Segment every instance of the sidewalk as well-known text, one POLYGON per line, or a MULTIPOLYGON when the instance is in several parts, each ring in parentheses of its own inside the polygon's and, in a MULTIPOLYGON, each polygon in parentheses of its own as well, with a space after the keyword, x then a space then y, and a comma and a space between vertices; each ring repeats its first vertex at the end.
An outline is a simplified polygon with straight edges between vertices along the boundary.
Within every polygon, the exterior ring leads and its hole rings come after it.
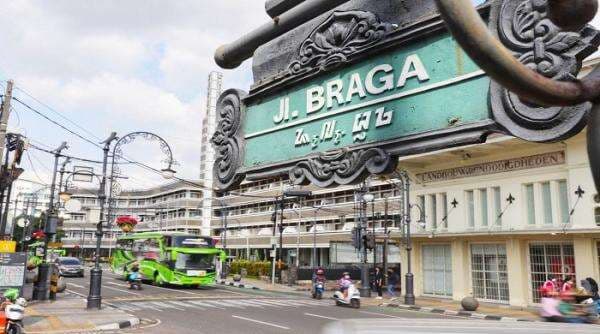
POLYGON ((51 302, 33 302, 26 309, 26 316, 24 322, 26 333, 30 334, 39 333, 62 333, 88 331, 108 331, 137 326, 139 323, 139 318, 104 304, 103 310, 86 311, 86 301, 82 298, 67 294, 60 294, 58 300, 51 302))
POLYGON ((465 317, 470 317, 488 320, 511 321, 539 321, 536 309, 524 309, 511 307, 507 305, 485 304, 480 305, 476 312, 472 312, 464 311, 459 301, 424 298, 417 298, 415 306, 403 305, 403 296, 387 303, 387 307, 394 307, 423 312, 434 313, 465 317))

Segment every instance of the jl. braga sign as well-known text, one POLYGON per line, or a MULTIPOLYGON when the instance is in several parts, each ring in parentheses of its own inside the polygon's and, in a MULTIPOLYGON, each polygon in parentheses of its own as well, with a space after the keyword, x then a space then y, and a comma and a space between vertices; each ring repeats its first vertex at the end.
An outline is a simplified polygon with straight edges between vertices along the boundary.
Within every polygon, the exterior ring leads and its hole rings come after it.
MULTIPOLYGON (((231 88, 222 93, 217 104, 217 128, 212 138, 215 149, 214 180, 217 189, 226 190, 244 181, 286 176, 295 184, 313 184, 323 187, 360 182, 368 175, 388 173, 400 156, 483 142, 490 133, 507 134, 530 141, 547 142, 569 138, 583 129, 591 105, 546 108, 525 102, 490 80, 472 61, 448 34, 432 0, 406 0, 401 7, 393 1, 350 0, 333 9, 298 19, 301 24, 282 35, 266 41, 254 51, 252 59, 254 82, 249 92, 231 88)), ((588 26, 578 32, 563 32, 547 19, 545 1, 521 0, 494 0, 479 6, 479 12, 489 24, 489 29, 520 61, 540 74, 560 81, 576 77, 584 58, 595 50, 600 42, 597 31, 588 26)), ((262 28, 252 34, 263 34, 262 28)), ((243 40, 256 40, 256 35, 243 40)))
POLYGON ((450 37, 437 37, 375 57, 332 74, 308 82, 247 107, 244 129, 246 143, 245 166, 279 162, 304 156, 314 152, 385 140, 485 120, 491 116, 486 104, 489 81, 456 44, 450 37))

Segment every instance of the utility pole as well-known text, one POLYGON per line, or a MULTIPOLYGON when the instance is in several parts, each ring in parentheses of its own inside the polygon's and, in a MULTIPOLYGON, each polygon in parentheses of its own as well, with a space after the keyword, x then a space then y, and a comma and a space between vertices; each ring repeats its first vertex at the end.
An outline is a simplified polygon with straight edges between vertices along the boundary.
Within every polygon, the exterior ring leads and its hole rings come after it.
POLYGON ((68 148, 67 142, 63 142, 54 152, 54 159, 55 157, 52 179, 48 209, 44 229, 45 234, 42 263, 38 266, 38 279, 34 286, 33 295, 33 300, 44 300, 48 299, 48 281, 50 273, 50 266, 47 260, 47 255, 48 243, 56 231, 58 220, 54 200, 54 195, 56 187, 56 177, 59 159, 63 150, 68 148))
POLYGON ((3 150, 6 144, 6 138, 7 128, 10 112, 12 96, 13 86, 14 82, 12 80, 8 80, 7 83, 6 90, 1 108, 0 119, 0 149, 0 161, 2 161, 3 155, 3 150))
POLYGON ((110 146, 113 141, 117 139, 117 135, 116 132, 112 132, 109 137, 104 141, 103 154, 102 176, 99 189, 98 188, 99 207, 100 205, 99 221, 96 227, 96 247, 94 263, 94 267, 90 272, 90 284, 89 293, 87 299, 87 309, 100 309, 102 300, 101 293, 102 270, 100 266, 101 247, 103 232, 103 225, 106 221, 104 209, 107 197, 106 194, 107 168, 110 146))

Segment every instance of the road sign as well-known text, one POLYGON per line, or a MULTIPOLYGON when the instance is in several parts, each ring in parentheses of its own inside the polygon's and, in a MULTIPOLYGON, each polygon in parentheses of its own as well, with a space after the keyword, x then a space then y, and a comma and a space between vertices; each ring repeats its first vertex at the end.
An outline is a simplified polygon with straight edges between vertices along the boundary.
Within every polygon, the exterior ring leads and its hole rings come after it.
MULTIPOLYGON (((287 33, 264 36, 265 42, 253 52, 253 73, 255 81, 248 93, 237 89, 223 91, 217 104, 217 129, 212 139, 216 153, 214 173, 217 187, 226 190, 246 179, 253 181, 287 175, 294 184, 314 184, 320 187, 357 183, 370 174, 383 174, 393 169, 399 156, 483 142, 490 133, 500 133, 538 142, 556 141, 573 136, 584 128, 590 105, 586 104, 571 107, 543 108, 521 100, 489 79, 446 31, 433 0, 423 0, 413 8, 401 10, 390 2, 349 2, 310 18, 302 18, 299 25, 287 33)), ((540 74, 558 80, 568 80, 577 76, 583 59, 594 51, 600 43, 597 31, 589 27, 577 32, 565 32, 548 22, 544 6, 523 6, 521 0, 502 0, 485 3, 478 9, 492 31, 517 59, 540 74), (536 38, 537 27, 547 25, 544 41, 536 38)), ((251 33, 261 35, 264 31, 258 30, 251 33)), ((256 40, 253 35, 243 41, 256 40)))
POLYGON ((14 253, 16 250, 16 245, 17 245, 16 241, 0 241, 0 253, 14 253))
POLYGON ((22 289, 24 283, 27 258, 27 254, 23 252, 15 253, 6 253, 0 252, 0 292, 10 288, 15 288, 22 289))

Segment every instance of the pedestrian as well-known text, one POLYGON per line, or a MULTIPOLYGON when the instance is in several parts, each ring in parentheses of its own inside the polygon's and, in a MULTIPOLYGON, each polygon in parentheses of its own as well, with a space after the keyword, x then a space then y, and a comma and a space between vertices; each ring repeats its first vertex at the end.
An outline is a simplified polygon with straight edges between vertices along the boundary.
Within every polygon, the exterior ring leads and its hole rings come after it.
POLYGON ((375 269, 374 286, 376 290, 378 295, 375 299, 383 299, 382 295, 383 279, 383 275, 382 271, 380 267, 375 267, 375 269))
POLYGON ((575 286, 574 279, 572 276, 568 276, 565 280, 563 286, 562 284, 561 293, 566 294, 572 294, 574 291, 575 286))
POLYGON ((387 291, 390 296, 390 298, 392 298, 396 297, 396 292, 395 294, 396 286, 399 282, 399 277, 397 273, 392 269, 389 269, 387 275, 388 273, 388 282, 387 291))
POLYGON ((557 280, 555 276, 551 274, 549 274, 547 279, 542 285, 540 289, 540 290, 542 297, 550 295, 551 296, 558 292, 559 292, 559 288, 557 280))

